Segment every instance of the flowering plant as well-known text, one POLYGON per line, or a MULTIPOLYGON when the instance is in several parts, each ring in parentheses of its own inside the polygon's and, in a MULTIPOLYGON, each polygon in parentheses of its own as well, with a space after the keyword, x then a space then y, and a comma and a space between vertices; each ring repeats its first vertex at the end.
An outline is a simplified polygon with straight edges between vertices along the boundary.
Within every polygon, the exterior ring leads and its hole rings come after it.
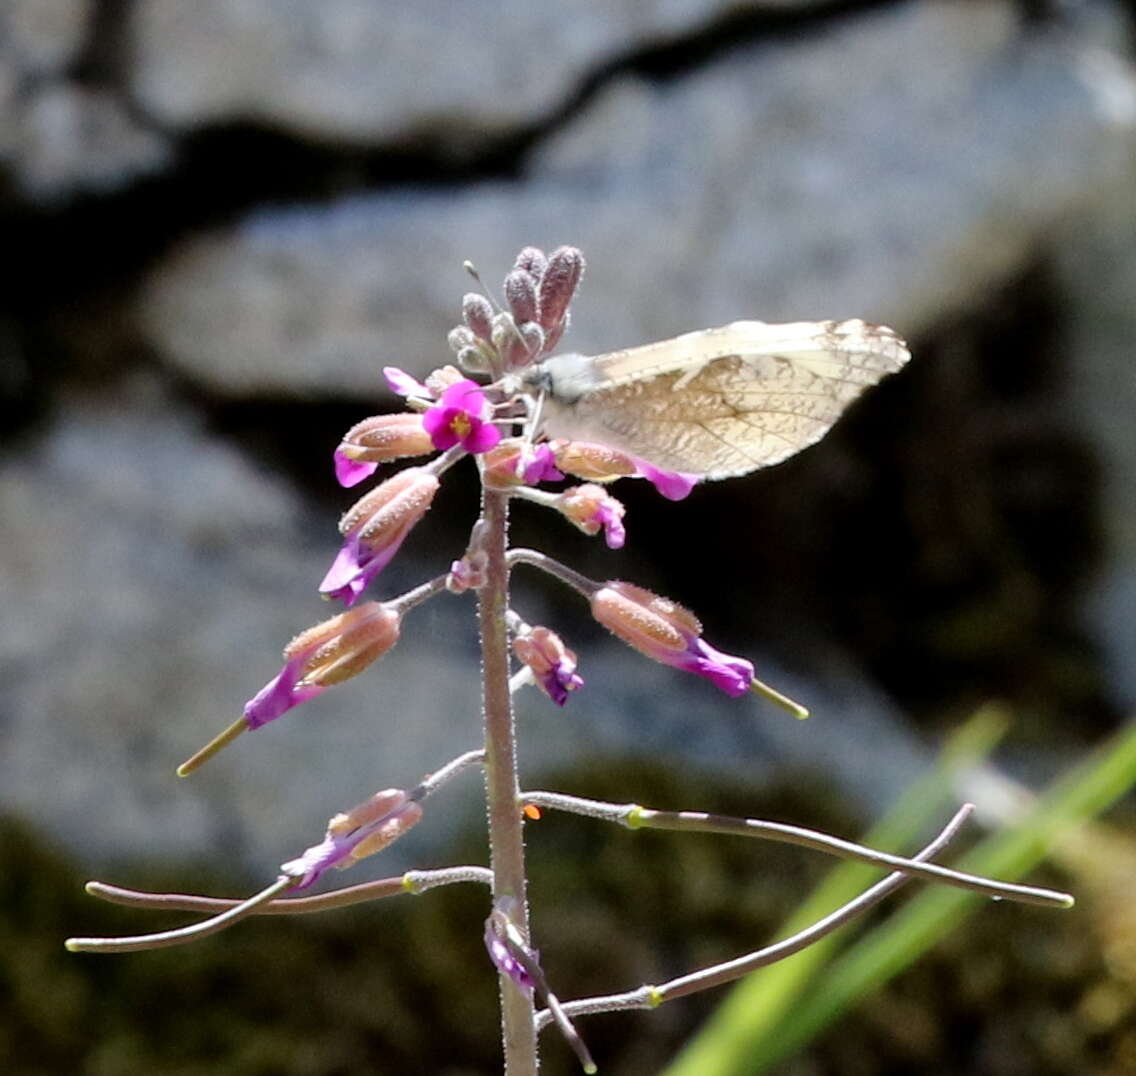
POLYGON ((907 353, 891 331, 854 322, 770 326, 748 321, 645 349, 670 355, 669 365, 626 352, 593 359, 549 359, 569 323, 569 306, 585 268, 580 251, 564 246, 547 255, 532 247, 522 251, 503 285, 508 309, 498 311, 483 294, 468 294, 449 341, 456 360, 420 381, 395 367, 385 371, 389 386, 407 400, 407 412, 366 418, 347 432, 334 454, 335 475, 344 487, 366 482, 383 463, 437 453, 430 461, 403 468, 362 496, 339 521, 343 542, 318 590, 345 610, 300 634, 285 648, 283 668, 247 703, 241 717, 178 769, 185 777, 246 731, 257 730, 368 667, 397 644, 402 618, 442 593, 476 593, 481 637, 483 735, 481 741, 408 789, 388 787, 330 821, 324 839, 282 864, 278 878, 250 899, 228 901, 149 895, 92 882, 87 890, 108 900, 217 913, 188 927, 128 938, 71 938, 70 950, 112 952, 177 945, 227 927, 247 915, 349 903, 472 881, 490 888, 484 939, 489 959, 499 972, 506 1071, 514 1076, 537 1073, 537 1033, 556 1025, 587 1073, 597 1069, 571 1020, 584 1014, 649 1007, 736 979, 752 969, 791 954, 863 912, 913 877, 938 881, 997 897, 1061 907, 1072 903, 1066 894, 975 877, 931 862, 968 814, 966 808, 915 858, 896 857, 792 825, 589 800, 559 792, 521 790, 512 695, 531 684, 561 707, 586 688, 575 654, 551 627, 528 624, 510 600, 509 575, 519 565, 543 571, 587 600, 593 617, 629 647, 660 663, 702 677, 735 701, 753 693, 803 718, 805 708, 756 678, 753 663, 710 646, 698 618, 681 606, 628 581, 594 581, 536 550, 508 547, 506 524, 511 501, 523 500, 552 509, 588 535, 600 534, 613 550, 625 544, 624 506, 607 490, 619 478, 644 478, 669 500, 685 498, 699 479, 753 470, 819 438, 854 394, 903 362, 907 353), (731 833, 793 843, 888 868, 888 876, 823 920, 776 944, 657 985, 561 1003, 530 940, 523 827, 543 809, 567 811, 628 826, 731 833), (472 766, 485 773, 491 864, 415 871, 319 896, 287 896, 314 886, 330 868, 344 869, 389 845, 424 818, 424 801, 440 786, 472 766), (359 603, 429 509, 445 474, 468 455, 475 461, 482 491, 480 515, 451 571, 396 597, 359 603), (604 410, 589 395, 602 367, 620 367, 603 382, 604 410), (584 481, 557 492, 540 488, 567 476, 584 481), (581 437, 554 436, 577 418, 581 437), (658 428, 645 436, 638 426, 649 420, 658 428))

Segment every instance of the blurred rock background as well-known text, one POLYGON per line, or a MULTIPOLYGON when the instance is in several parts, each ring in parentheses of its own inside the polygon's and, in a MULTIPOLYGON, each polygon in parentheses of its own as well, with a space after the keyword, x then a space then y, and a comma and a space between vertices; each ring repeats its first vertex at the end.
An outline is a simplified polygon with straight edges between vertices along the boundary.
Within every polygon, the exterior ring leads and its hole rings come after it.
MULTIPOLYGON (((617 648, 558 593, 518 574, 521 611, 561 629, 579 653, 588 689, 563 712, 525 696, 522 753, 533 783, 618 773, 611 796, 702 807, 717 795, 854 832, 929 764, 939 734, 983 699, 1002 699, 1018 718, 1003 764, 1038 781, 1122 720, 1136 701, 1136 370, 1136 79, 1131 5, 1106 2, 702 2, 507 4, 349 0, 7 0, 0 9, 0 201, 10 280, 0 292, 0 794, 19 948, 8 982, 15 1014, 62 990, 82 1035, 17 1014, 0 1040, 21 1071, 468 1072, 493 1063, 492 983, 480 974, 486 1031, 425 1062, 430 1035, 407 1032, 408 1010, 325 1052, 222 1049, 211 1063, 176 1033, 143 1051, 122 1014, 92 1032, 90 960, 62 967, 59 934, 87 930, 75 905, 57 922, 13 881, 44 878, 42 841, 60 872, 180 871, 204 862, 227 889, 252 884, 320 835, 326 817, 383 785, 407 783, 477 740, 476 646, 470 601, 447 597, 416 614, 384 665, 233 748, 186 782, 172 768, 228 722, 277 667, 280 647, 327 612, 313 590, 338 546, 334 520, 356 496, 335 486, 329 460, 341 432, 364 415, 398 407, 379 374, 390 363, 420 375, 446 360, 470 257, 496 282, 522 245, 578 244, 590 260, 567 346, 594 353, 732 320, 860 317, 893 325, 913 343, 913 364, 865 398, 821 445, 771 471, 699 490, 679 505, 627 488, 629 547, 618 554, 520 506, 513 531, 600 578, 627 576, 696 608, 718 646, 754 656, 763 676, 809 703, 816 717, 802 726, 753 703, 734 703, 617 648)), ((918 1063, 870 1042, 867 1069, 831 1050, 801 1072, 1108 1072, 1022 1056, 1019 1040, 947 1059, 934 1036, 918 1063)), ((376 589, 389 595, 445 568, 461 548, 476 502, 455 476, 376 589)), ((478 856, 480 806, 471 780, 380 869, 478 856)), ((632 1025, 608 1056, 616 1072, 655 1072, 694 1017, 632 1025), (658 1056, 630 1049, 649 1034, 658 1056)), ((413 920, 419 902, 398 921, 420 948, 445 949, 439 920, 413 920)), ((341 1002, 348 1010, 399 994, 397 977, 341 1002)), ((186 965, 154 957, 144 967, 185 980, 186 965)), ((630 954, 620 982, 658 974, 630 954)), ((190 959, 205 976, 224 944, 190 959)), ((267 947, 282 946, 273 924, 252 929, 267 947)), ((369 937, 385 908, 352 919, 369 937)))

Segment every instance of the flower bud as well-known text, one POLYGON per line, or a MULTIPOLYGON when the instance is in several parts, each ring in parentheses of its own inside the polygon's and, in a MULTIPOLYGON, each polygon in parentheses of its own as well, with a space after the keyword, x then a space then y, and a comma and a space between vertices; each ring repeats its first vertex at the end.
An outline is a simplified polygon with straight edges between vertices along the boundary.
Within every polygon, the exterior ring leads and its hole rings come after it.
POLYGON ((433 371, 427 376, 425 384, 434 398, 441 398, 446 388, 466 379, 463 373, 452 365, 447 365, 433 371))
POLYGON ((520 251, 515 260, 515 268, 527 271, 537 280, 542 277, 547 267, 547 259, 543 251, 535 247, 525 247, 520 251))
POLYGON ((517 659, 529 668, 538 687, 559 706, 565 706, 569 692, 579 689, 585 682, 576 674, 577 662, 576 655, 565 646, 557 634, 542 626, 536 626, 516 636, 512 643, 512 650, 517 659))
POLYGON ((456 354, 460 354, 463 348, 474 347, 478 339, 470 328, 464 325, 451 329, 447 337, 447 342, 451 350, 456 354))
POLYGON ((508 369, 516 369, 526 366, 536 359, 545 348, 545 332, 536 322, 528 321, 518 325, 517 330, 505 352, 505 364, 508 369))
POLYGON ((627 582, 607 582, 591 596, 592 616, 626 643, 656 661, 703 676, 733 698, 748 692, 755 683, 753 666, 748 661, 716 651, 701 639, 702 625, 689 611, 670 600, 627 582))
POLYGON ((585 534, 594 535, 603 527, 606 543, 609 548, 616 549, 623 547, 626 535, 622 522, 625 509, 621 502, 608 494, 600 485, 590 484, 568 488, 556 499, 556 507, 585 534))
POLYGON ((535 322, 538 316, 537 297, 537 284, 535 278, 527 271, 520 269, 514 269, 505 277, 504 286, 505 297, 516 323, 535 322))
POLYGON ((467 293, 462 299, 462 319, 475 336, 486 342, 491 341, 491 334, 493 311, 491 304, 485 296, 477 293, 467 293))
POLYGON ((538 296, 540 323, 549 335, 560 327, 584 272, 585 262, 582 254, 576 247, 564 246, 555 250, 549 255, 547 267, 541 278, 538 296))
POLYGON ((384 482, 362 498, 343 515, 338 528, 345 537, 345 542, 319 588, 325 596, 337 598, 350 607, 368 584, 393 558, 409 532, 429 508, 440 484, 437 476, 423 468, 407 468, 384 482))

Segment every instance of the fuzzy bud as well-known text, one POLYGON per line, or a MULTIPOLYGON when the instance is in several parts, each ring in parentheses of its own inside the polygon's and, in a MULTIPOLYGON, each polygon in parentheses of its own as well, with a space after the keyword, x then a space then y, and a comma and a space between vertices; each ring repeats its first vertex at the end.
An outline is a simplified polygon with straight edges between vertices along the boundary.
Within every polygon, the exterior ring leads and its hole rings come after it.
POLYGON ((453 365, 447 365, 433 371, 426 379, 425 384, 433 397, 439 398, 450 385, 465 380, 465 375, 453 365))
POLYGON ((547 259, 543 251, 535 247, 525 247, 520 251, 515 261, 515 268, 526 271, 538 281, 543 275, 547 266, 547 259))
POLYGON ((584 272, 585 262, 582 254, 576 247, 565 246, 555 249, 549 256, 547 267, 541 278, 538 296, 541 325, 548 334, 560 327, 584 272))
POLYGON ((505 364, 508 369, 518 369, 531 363, 545 348, 545 333, 538 323, 528 321, 517 326, 517 332, 505 356, 505 364))
POLYGON ((519 324, 538 320, 537 281, 528 271, 515 269, 504 278, 504 293, 515 322, 519 324))
POLYGON ((463 349, 475 347, 477 342, 477 338, 473 331, 464 324, 451 329, 447 337, 448 346, 455 355, 459 354, 463 349))
POLYGON ((462 299, 462 319, 474 335, 484 341, 489 342, 491 338, 491 326, 493 315, 492 306, 486 297, 477 293, 467 293, 462 299))

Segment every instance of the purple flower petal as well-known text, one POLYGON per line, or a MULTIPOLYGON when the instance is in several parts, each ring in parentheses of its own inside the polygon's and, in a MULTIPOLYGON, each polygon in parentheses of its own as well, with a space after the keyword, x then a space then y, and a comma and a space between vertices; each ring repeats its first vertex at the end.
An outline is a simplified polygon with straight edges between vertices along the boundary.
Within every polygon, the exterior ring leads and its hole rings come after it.
POLYGON ((575 671, 575 663, 561 660, 556 666, 549 670, 549 674, 541 679, 541 686, 550 699, 559 706, 563 707, 567 701, 569 693, 584 686, 584 681, 575 671))
POLYGON ((673 501, 678 501, 687 497, 697 483, 701 480, 701 476, 668 471, 657 468, 645 461, 636 459, 637 473, 648 480, 662 496, 673 501))
POLYGON ((244 707, 245 722, 250 731, 274 720, 292 708, 321 693, 325 688, 318 685, 298 686, 299 675, 307 655, 303 655, 286 663, 279 674, 261 689, 244 707))
POLYGON ((378 469, 378 464, 350 459, 337 449, 334 454, 334 464, 336 477, 341 486, 348 488, 352 487, 365 480, 378 469))
POLYGON ((532 451, 531 456, 524 465, 521 476, 524 482, 529 485, 535 485, 544 481, 559 481, 564 479, 565 475, 556 468, 554 454, 549 444, 539 444, 532 451))
POLYGON ((496 445, 502 438, 501 431, 495 426, 489 423, 485 423, 478 419, 474 419, 471 423, 471 431, 462 441, 463 447, 469 452, 475 454, 483 453, 496 445))
POLYGON ((427 386, 409 375, 399 368, 391 366, 383 368, 383 373, 388 385, 394 393, 405 397, 412 396, 431 399, 435 396, 427 386))
POLYGON ((407 535, 408 530, 395 536, 382 550, 373 551, 354 534, 346 538, 330 568, 318 588, 321 593, 341 602, 349 608, 355 603, 374 577, 382 571, 393 558, 407 535))
POLYGON ((752 664, 744 659, 720 652, 700 638, 690 640, 687 651, 679 656, 680 660, 673 662, 676 666, 704 677, 725 693, 736 699, 748 691, 754 679, 754 669, 752 664))
POLYGON ((612 506, 619 503, 606 501, 597 508, 596 517, 604 527, 605 542, 610 549, 621 549, 625 543, 626 531, 621 518, 622 513, 612 506))

